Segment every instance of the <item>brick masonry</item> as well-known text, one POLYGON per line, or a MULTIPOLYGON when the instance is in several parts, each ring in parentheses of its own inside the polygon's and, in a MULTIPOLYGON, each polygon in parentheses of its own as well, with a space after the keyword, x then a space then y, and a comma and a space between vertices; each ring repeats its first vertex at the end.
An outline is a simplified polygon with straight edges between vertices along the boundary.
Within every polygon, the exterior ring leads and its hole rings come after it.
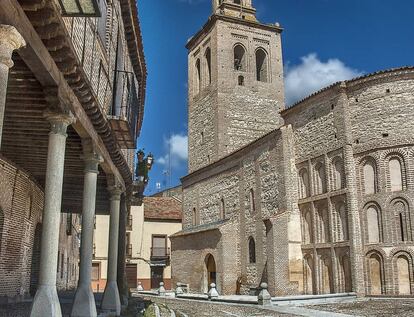
MULTIPOLYGON (((18 298, 34 294, 37 287, 40 259, 41 216, 43 208, 44 197, 43 188, 32 177, 9 161, 1 157, 0 162, 0 185, 1 189, 0 200, 0 273, 0 297, 18 298)), ((66 235, 66 214, 62 214, 61 220, 59 246, 60 254, 64 254, 59 260, 59 270, 57 274, 59 291, 76 287, 78 272, 79 247, 75 231, 70 237, 66 235), (61 261, 63 261, 63 273, 61 273, 61 261), (71 270, 68 276, 68 262, 71 270)), ((72 219, 73 224, 76 225, 76 219, 72 219)))
MULTIPOLYGON (((410 295, 414 292, 413 260, 414 256, 413 230, 414 150, 413 110, 414 68, 404 68, 376 73, 329 87, 284 110, 280 44, 280 31, 269 35, 269 83, 256 82, 254 60, 250 56, 248 62, 253 73, 246 74, 246 85, 240 88, 237 81, 238 71, 234 69, 233 46, 245 39, 249 54, 254 50, 256 36, 262 45, 266 35, 262 25, 222 16, 213 16, 200 32, 189 41, 189 175, 183 178, 183 231, 172 238, 173 283, 179 282, 188 283, 193 291, 206 292, 209 276, 206 260, 211 253, 216 263, 215 279, 222 294, 247 293, 255 291, 262 281, 268 282, 271 295, 339 293, 352 290, 360 294, 410 295), (211 53, 211 84, 205 86, 204 78, 198 88, 196 60, 209 45, 211 53), (251 238, 255 243, 249 246, 251 238)), ((206 66, 201 63, 200 71, 205 79, 206 66)))

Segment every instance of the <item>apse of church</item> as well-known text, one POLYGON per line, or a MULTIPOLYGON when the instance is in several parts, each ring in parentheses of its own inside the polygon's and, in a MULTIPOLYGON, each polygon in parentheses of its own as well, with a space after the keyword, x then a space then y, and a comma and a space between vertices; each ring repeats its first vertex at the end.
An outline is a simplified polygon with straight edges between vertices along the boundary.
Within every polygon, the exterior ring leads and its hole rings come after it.
POLYGON ((406 110, 413 106, 414 69, 409 67, 383 71, 332 85, 289 107, 284 102, 282 43, 282 27, 277 24, 263 24, 258 21, 252 1, 214 0, 212 15, 202 29, 187 42, 189 78, 189 174, 183 178, 183 230, 172 237, 173 282, 188 283, 191 291, 206 292, 212 275, 220 294, 255 294, 261 282, 267 282, 271 295, 318 294, 355 292, 359 295, 374 294, 407 295, 413 292, 413 258, 414 254, 412 205, 414 201, 414 131, 412 127, 414 112, 406 110))

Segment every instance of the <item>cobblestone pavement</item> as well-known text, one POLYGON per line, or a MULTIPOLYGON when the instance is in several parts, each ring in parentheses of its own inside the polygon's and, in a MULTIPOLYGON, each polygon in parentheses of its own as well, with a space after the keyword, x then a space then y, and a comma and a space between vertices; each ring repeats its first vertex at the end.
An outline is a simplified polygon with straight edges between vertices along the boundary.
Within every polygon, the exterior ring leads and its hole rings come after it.
POLYGON ((414 316, 414 298, 412 299, 372 299, 362 300, 350 303, 343 303, 312 306, 308 306, 308 308, 324 311, 328 311, 332 312, 341 313, 358 316, 374 317, 397 316, 405 317, 406 316, 414 316))

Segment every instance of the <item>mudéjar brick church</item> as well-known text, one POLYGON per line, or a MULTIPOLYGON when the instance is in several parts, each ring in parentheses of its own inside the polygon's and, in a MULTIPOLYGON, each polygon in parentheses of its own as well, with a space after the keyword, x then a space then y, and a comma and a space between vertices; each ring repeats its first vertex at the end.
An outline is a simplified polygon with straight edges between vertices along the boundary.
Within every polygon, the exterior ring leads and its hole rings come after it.
POLYGON ((172 254, 173 282, 187 283, 192 292, 206 292, 213 281, 222 295, 255 293, 261 282, 268 282, 270 295, 343 293, 353 291, 360 295, 413 295, 414 223, 414 67, 407 67, 382 71, 351 80, 334 84, 289 107, 284 104, 284 95, 281 27, 277 24, 263 24, 256 20, 256 12, 251 0, 213 0, 213 13, 201 30, 188 41, 189 95, 189 174, 183 178, 183 230, 172 237, 172 254))

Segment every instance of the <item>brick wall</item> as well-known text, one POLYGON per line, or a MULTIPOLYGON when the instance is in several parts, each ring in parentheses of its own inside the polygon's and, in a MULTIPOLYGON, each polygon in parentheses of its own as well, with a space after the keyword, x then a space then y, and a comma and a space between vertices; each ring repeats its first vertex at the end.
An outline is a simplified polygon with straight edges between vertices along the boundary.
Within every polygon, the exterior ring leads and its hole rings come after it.
MULTIPOLYGON (((24 171, 2 157, 0 163, 0 218, 2 219, 0 229, 0 278, 2 282, 0 286, 0 297, 9 297, 24 296, 29 294, 34 295, 37 288, 40 262, 41 220, 44 196, 42 187, 24 171)), ((60 254, 64 254, 64 264, 62 278, 59 270, 58 279, 58 290, 76 287, 78 272, 79 246, 76 242, 76 232, 71 236, 66 236, 66 214, 62 214, 59 245, 60 254), (72 263, 75 271, 71 270, 68 277, 68 269, 72 269, 72 263), (71 264, 68 268, 68 257, 71 264)))
POLYGON ((349 82, 344 86, 336 85, 309 98, 283 112, 285 125, 237 152, 190 174, 183 179, 183 220, 185 231, 197 230, 198 226, 206 226, 220 219, 221 198, 225 200, 226 216, 235 226, 220 227, 214 244, 205 245, 211 233, 202 231, 192 234, 191 238, 175 238, 172 248, 173 279, 179 276, 178 281, 196 283, 199 290, 205 267, 203 255, 210 253, 217 257, 218 272, 228 280, 221 285, 223 294, 233 293, 236 282, 240 277, 242 294, 259 285, 260 281, 267 280, 272 294, 329 293, 354 290, 361 294, 385 294, 400 295, 413 293, 413 222, 414 176, 414 135, 409 123, 413 121, 411 108, 414 102, 411 92, 414 86, 413 72, 409 70, 375 75, 349 82), (364 166, 368 161, 374 163, 375 193, 365 194, 364 166), (372 229, 367 217, 368 209, 373 206, 378 212, 378 229, 372 229), (248 237, 255 239, 256 263, 249 263, 248 237), (390 164, 391 159, 400 161, 400 175, 392 175, 390 164), (368 230, 378 230, 379 241, 369 241, 368 230), (196 207, 199 224, 193 225, 193 211, 196 207), (401 188, 394 184, 399 176, 401 180, 401 188), (302 180, 303 171, 307 172, 307 181, 302 180), (251 205, 252 195, 255 203, 253 213, 251 205), (233 263, 231 269, 225 263, 233 263), (182 259, 191 259, 188 263, 182 259))

